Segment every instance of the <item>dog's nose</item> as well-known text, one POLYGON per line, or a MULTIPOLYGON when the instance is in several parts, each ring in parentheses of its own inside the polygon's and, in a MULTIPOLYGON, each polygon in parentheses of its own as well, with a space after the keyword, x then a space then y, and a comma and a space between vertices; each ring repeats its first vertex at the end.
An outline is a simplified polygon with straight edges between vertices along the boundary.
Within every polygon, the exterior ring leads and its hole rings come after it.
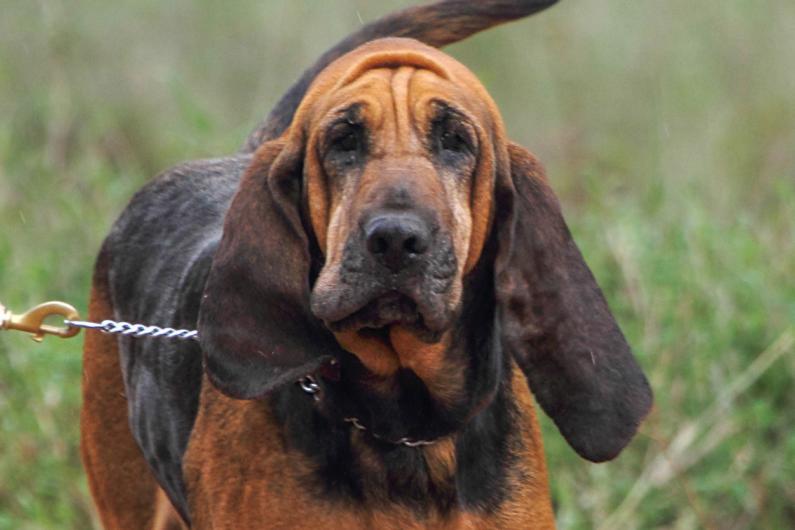
POLYGON ((406 268, 416 261, 418 257, 427 251, 430 243, 430 231, 426 223, 414 214, 401 213, 376 216, 367 222, 364 228, 367 248, 371 255, 393 272, 398 272, 406 268))

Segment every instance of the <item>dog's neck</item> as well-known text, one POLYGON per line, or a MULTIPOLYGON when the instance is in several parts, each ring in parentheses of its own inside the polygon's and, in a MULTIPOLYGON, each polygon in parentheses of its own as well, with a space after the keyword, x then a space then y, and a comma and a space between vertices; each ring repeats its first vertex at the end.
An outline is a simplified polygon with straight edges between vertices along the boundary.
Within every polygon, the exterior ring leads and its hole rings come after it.
MULTIPOLYGON (((510 379, 510 367, 506 368, 501 384, 485 405, 471 417, 460 419, 463 423, 455 428, 454 415, 423 400, 396 402, 374 395, 367 397, 367 404, 358 409, 367 431, 357 429, 344 420, 346 416, 332 400, 328 384, 321 384, 321 394, 317 402, 297 387, 286 389, 276 396, 274 409, 283 423, 288 447, 303 453, 315 464, 314 485, 323 495, 343 501, 358 501, 366 504, 396 501, 425 517, 433 513, 444 515, 457 506, 499 506, 506 489, 506 470, 512 463, 512 450, 517 444, 516 424, 518 415, 510 379), (402 435, 433 440, 433 444, 414 447, 380 440, 373 435, 397 439, 402 435), (410 412, 415 403, 426 427, 424 431, 410 412)), ((408 385, 416 391, 418 386, 408 385)))
POLYGON ((408 368, 400 370, 387 380, 373 377, 353 354, 346 355, 339 359, 333 375, 316 375, 319 391, 309 396, 298 386, 282 390, 274 397, 275 409, 285 428, 287 443, 316 462, 318 486, 328 493, 362 501, 391 499, 423 511, 432 510, 444 514, 456 505, 471 503, 481 506, 497 503, 504 490, 502 482, 511 459, 510 444, 515 442, 516 408, 513 397, 511 365, 501 353, 494 308, 491 270, 474 271, 468 282, 481 287, 465 289, 467 313, 460 315, 441 369, 458 379, 463 392, 441 395, 408 368))

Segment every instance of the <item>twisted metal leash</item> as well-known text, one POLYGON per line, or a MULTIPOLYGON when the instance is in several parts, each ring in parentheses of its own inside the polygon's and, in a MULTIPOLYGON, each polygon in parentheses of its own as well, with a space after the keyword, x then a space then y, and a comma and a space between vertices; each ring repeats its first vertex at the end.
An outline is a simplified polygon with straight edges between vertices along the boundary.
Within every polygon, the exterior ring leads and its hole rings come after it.
POLYGON ((68 326, 77 328, 98 330, 108 334, 118 334, 137 338, 146 337, 175 339, 186 340, 198 340, 198 332, 195 330, 181 329, 177 329, 169 327, 161 327, 153 325, 135 324, 122 321, 117 321, 106 319, 99 323, 87 321, 73 320, 66 319, 63 323, 68 326))
MULTIPOLYGON (((97 330, 107 334, 116 334, 138 338, 150 337, 183 340, 198 340, 198 330, 180 329, 105 319, 101 322, 95 322, 80 320, 78 311, 71 305, 58 301, 50 301, 38 305, 23 314, 14 314, 0 302, 0 330, 15 330, 30 333, 34 341, 41 342, 46 335, 52 335, 64 338, 74 337, 82 329, 97 330), (54 316, 64 317, 64 328, 43 323, 45 319, 54 316)), ((313 397, 317 402, 319 398, 320 386, 310 374, 298 380, 298 383, 302 390, 313 397)))

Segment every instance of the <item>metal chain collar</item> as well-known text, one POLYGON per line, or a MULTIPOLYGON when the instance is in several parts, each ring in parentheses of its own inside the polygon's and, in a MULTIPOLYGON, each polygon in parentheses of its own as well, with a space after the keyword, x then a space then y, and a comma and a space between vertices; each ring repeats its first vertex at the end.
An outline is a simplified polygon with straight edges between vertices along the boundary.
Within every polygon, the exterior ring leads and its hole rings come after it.
POLYGON ((397 440, 391 440, 380 435, 365 427, 357 417, 346 417, 343 421, 350 424, 356 429, 364 432, 368 432, 371 436, 379 441, 395 445, 402 445, 408 447, 413 448, 431 445, 437 442, 439 440, 415 440, 408 437, 403 437, 397 440))
MULTIPOLYGON (((408 437, 403 437, 396 440, 392 440, 377 433, 369 429, 357 417, 345 417, 343 421, 350 424, 356 429, 363 432, 367 432, 371 436, 377 440, 385 443, 413 448, 431 445, 437 442, 437 439, 431 440, 415 440, 408 437)), ((312 375, 307 375, 297 382, 297 383, 304 392, 312 396, 315 401, 321 400, 319 394, 321 390, 320 386, 312 375)))

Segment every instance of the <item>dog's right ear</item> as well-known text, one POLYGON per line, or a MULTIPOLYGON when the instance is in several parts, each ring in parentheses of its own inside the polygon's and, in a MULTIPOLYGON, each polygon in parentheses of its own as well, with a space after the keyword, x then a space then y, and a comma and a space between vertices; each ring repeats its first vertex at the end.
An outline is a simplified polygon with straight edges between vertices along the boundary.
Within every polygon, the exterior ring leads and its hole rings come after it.
POLYGON ((300 213, 302 178, 303 142, 279 139, 262 145, 254 155, 254 160, 244 175, 225 218, 223 234, 212 263, 201 305, 198 326, 200 341, 205 358, 205 369, 210 381, 222 392, 234 398, 247 399, 257 398, 285 384, 293 382, 313 371, 340 350, 334 338, 311 313, 309 308, 310 278, 310 260, 309 241, 300 213))

